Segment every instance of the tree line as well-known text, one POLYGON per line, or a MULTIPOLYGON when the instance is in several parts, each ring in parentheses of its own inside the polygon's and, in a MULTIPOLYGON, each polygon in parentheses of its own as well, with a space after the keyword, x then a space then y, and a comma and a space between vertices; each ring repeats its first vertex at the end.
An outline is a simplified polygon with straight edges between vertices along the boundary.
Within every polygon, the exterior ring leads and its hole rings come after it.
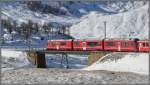
MULTIPOLYGON (((38 23, 31 21, 33 20, 28 20, 27 23, 23 22, 22 23, 18 25, 18 24, 17 22, 10 19, 2 19, 1 21, 1 25, 3 29, 7 29, 8 34, 12 34, 10 35, 14 36, 13 33, 13 32, 17 32, 21 37, 24 41, 25 40, 29 39, 32 34, 39 35, 42 33, 46 34, 47 35, 51 32, 53 32, 53 24, 47 23, 42 24, 44 25, 39 25, 38 23)), ((58 32, 56 33, 64 33, 68 30, 66 30, 66 26, 65 25, 61 25, 59 28, 58 32)))
POLYGON ((45 23, 44 24, 43 26, 38 25, 38 23, 33 22, 30 20, 29 19, 27 23, 23 22, 19 25, 18 25, 16 21, 12 21, 9 19, 2 19, 1 21, 1 25, 3 29, 7 29, 7 32, 10 34, 14 33, 12 32, 17 32, 24 40, 28 39, 31 35, 32 34, 36 34, 40 32, 43 32, 47 34, 48 33, 51 31, 51 27, 47 25, 49 24, 45 23))

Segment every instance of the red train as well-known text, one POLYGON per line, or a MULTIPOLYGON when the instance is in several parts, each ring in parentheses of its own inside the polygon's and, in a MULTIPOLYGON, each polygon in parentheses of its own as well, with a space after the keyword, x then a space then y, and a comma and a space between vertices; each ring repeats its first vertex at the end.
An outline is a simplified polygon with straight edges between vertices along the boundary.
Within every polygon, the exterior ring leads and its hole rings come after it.
POLYGON ((147 52, 149 51, 149 47, 148 40, 139 40, 133 39, 135 40, 128 39, 130 40, 125 39, 127 40, 115 39, 106 39, 104 40, 48 40, 47 44, 46 46, 47 50, 66 50, 81 51, 85 50, 92 51, 92 50, 95 51, 101 50, 104 51, 102 50, 111 51, 116 51, 131 52, 147 52))

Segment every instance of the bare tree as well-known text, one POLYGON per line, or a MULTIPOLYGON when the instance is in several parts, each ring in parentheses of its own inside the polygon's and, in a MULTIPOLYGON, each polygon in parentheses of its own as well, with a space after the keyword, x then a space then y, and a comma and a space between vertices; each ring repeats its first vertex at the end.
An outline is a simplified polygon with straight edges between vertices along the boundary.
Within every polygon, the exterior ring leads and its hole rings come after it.
POLYGON ((21 24, 21 28, 20 32, 21 30, 21 35, 23 40, 27 40, 29 36, 28 33, 28 31, 27 24, 23 23, 21 24))
POLYGON ((44 23, 43 28, 45 33, 47 34, 49 32, 49 28, 47 23, 44 23))
POLYGON ((38 33, 39 31, 39 27, 37 23, 34 24, 35 26, 34 25, 35 33, 38 33))

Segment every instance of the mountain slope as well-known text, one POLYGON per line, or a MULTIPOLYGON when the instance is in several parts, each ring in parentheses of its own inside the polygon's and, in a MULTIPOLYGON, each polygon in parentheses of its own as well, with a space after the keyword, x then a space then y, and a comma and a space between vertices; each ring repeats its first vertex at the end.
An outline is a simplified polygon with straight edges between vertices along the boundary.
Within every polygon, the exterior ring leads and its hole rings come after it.
POLYGON ((104 21, 106 21, 106 30, 107 38, 138 38, 143 39, 148 38, 148 4, 138 9, 136 9, 126 12, 117 14, 109 15, 101 15, 100 13, 96 12, 91 12, 90 14, 83 16, 80 22, 76 24, 71 27, 71 35, 76 38, 79 39, 103 39, 104 37, 104 21), (79 31, 80 30, 82 31, 79 31))

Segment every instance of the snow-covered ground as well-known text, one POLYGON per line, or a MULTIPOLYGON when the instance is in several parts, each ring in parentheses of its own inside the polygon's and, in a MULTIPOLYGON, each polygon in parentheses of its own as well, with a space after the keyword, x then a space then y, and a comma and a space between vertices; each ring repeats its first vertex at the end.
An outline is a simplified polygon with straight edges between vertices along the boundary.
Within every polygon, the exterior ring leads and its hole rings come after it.
POLYGON ((7 50, 3 49, 1 50, 2 62, 2 72, 6 71, 7 70, 15 69, 25 67, 31 67, 29 66, 33 67, 33 65, 31 65, 31 64, 28 60, 26 56, 28 56, 23 52, 19 51, 7 50))
POLYGON ((9 71, 3 73, 1 81, 2 81, 2 84, 65 84, 69 85, 76 84, 83 84, 81 85, 89 84, 93 85, 98 84, 96 85, 103 84, 138 84, 145 84, 147 85, 149 80, 149 76, 147 75, 142 75, 133 73, 125 72, 121 72, 103 71, 92 71, 76 70, 57 69, 59 68, 52 69, 48 69, 32 68, 27 69, 21 68, 23 69, 20 69, 9 71))
POLYGON ((106 70, 111 71, 126 72, 132 72, 142 74, 148 75, 149 73, 149 54, 147 53, 128 53, 124 55, 121 55, 117 57, 118 53, 111 53, 113 54, 109 54, 105 56, 90 66, 87 67, 82 70, 106 70))

